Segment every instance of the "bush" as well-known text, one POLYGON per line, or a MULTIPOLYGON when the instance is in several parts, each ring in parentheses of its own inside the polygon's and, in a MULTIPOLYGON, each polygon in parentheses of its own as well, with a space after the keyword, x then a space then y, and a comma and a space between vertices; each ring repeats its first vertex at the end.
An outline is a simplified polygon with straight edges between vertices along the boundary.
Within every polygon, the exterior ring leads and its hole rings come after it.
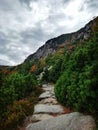
POLYGON ((50 57, 49 55, 46 59, 46 61, 47 65, 44 70, 44 73, 42 79, 44 81, 51 82, 55 83, 58 79, 62 73, 63 70, 61 69, 63 68, 62 65, 64 58, 64 56, 62 54, 58 55, 60 54, 55 54, 50 57))
POLYGON ((36 77, 31 74, 21 74, 17 72, 7 76, 6 77, 2 83, 3 83, 3 86, 0 87, 0 130, 16 130, 18 127, 23 121, 25 117, 33 113, 33 107, 37 99, 37 97, 41 91, 41 90, 37 85, 36 77), (31 97, 31 99, 27 99, 27 97, 31 97), (39 92, 37 91, 40 90, 39 92), (32 99, 32 101, 30 100, 32 99))
POLYGON ((5 85, 4 83, 5 88, 9 88, 11 85, 13 87, 17 96, 17 99, 21 99, 26 97, 27 96, 31 93, 36 93, 34 92, 36 89, 36 83, 37 85, 35 78, 32 74, 26 74, 28 75, 21 74, 17 72, 13 74, 12 75, 7 77, 5 81, 5 85))
POLYGON ((21 125, 22 124, 24 119, 28 116, 32 114, 33 114, 34 106, 35 105, 28 100, 18 100, 20 101, 15 101, 13 105, 9 105, 8 110, 7 119, 4 121, 1 120, 0 123, 1 121, 0 128, 2 128, 4 130, 17 130, 19 125, 21 125))
POLYGON ((14 100, 16 99, 16 95, 13 87, 6 88, 2 87, 0 90, 0 119, 3 119, 1 118, 5 119, 7 115, 7 108, 9 104, 11 104, 9 105, 13 104, 14 100))
POLYGON ((98 115, 98 105, 97 101, 98 97, 98 38, 98 34, 91 40, 93 41, 88 42, 83 45, 82 45, 75 50, 74 53, 71 54, 69 59, 65 65, 67 69, 65 71, 61 77, 60 77, 55 86, 55 92, 56 96, 59 101, 60 102, 71 108, 81 112, 84 112, 89 113, 95 116, 98 115))

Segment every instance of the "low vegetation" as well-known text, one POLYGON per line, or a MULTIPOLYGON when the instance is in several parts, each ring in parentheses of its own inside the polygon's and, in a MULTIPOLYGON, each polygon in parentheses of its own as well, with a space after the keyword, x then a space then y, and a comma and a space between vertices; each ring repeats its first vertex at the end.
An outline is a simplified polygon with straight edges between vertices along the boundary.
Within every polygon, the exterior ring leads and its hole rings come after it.
MULTIPOLYGON (((98 105, 97 101, 98 97, 98 33, 95 35, 94 35, 93 39, 88 42, 87 42, 84 44, 82 44, 76 48, 76 50, 71 54, 70 55, 68 59, 67 57, 67 62, 64 62, 63 64, 65 69, 63 73, 57 81, 55 87, 55 93, 58 100, 60 102, 66 105, 66 106, 75 110, 78 111, 91 114, 96 118, 98 119, 98 105)), ((65 58, 66 60, 66 57, 65 58)))
POLYGON ((13 130, 18 129, 19 125, 20 125, 24 122, 23 121, 27 116, 32 114, 33 112, 33 107, 37 100, 38 100, 38 96, 41 91, 41 88, 39 88, 37 83, 36 76, 30 73, 19 73, 18 71, 11 74, 9 74, 1 72, 0 75, 0 130, 13 130))

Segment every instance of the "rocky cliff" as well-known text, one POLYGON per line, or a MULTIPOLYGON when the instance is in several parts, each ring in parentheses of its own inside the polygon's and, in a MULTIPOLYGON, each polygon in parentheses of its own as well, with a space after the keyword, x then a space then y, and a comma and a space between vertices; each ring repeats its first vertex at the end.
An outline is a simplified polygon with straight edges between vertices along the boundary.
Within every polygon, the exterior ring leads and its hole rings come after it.
POLYGON ((71 33, 67 34, 64 34, 55 38, 49 40, 41 47, 33 54, 30 55, 30 57, 29 55, 25 61, 38 59, 42 58, 47 57, 47 55, 55 53, 58 49, 59 48, 70 45, 75 45, 75 43, 83 43, 85 41, 89 40, 93 34, 96 30, 97 28, 98 30, 98 17, 97 17, 91 21, 87 24, 86 25, 86 26, 76 32, 71 33))

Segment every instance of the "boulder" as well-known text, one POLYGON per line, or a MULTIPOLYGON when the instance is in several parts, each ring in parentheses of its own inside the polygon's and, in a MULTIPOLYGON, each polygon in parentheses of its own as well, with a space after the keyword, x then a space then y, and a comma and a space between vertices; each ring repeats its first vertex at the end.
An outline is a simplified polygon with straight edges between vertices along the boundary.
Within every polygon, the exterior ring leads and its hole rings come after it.
POLYGON ((86 116, 80 113, 76 112, 69 114, 67 114, 56 117, 43 121, 41 121, 37 123, 31 124, 27 126, 26 130, 94 130, 94 129, 96 126, 94 120, 91 116, 86 115, 86 116))

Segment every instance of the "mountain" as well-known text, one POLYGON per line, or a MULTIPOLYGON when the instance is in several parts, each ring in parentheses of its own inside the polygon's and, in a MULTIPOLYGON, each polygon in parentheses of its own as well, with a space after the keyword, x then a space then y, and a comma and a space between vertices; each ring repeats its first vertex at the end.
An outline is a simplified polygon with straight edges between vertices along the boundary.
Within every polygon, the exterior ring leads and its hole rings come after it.
POLYGON ((97 101, 98 97, 98 17, 97 17, 91 21, 84 27, 78 31, 73 33, 65 34, 49 40, 33 54, 28 57, 24 62, 19 65, 15 66, 1 66, 0 69, 0 105, 3 107, 0 107, 0 130, 5 130, 9 129, 12 130, 20 127, 20 125, 23 121, 23 119, 33 113, 34 103, 35 105, 38 101, 39 94, 43 91, 41 85, 45 83, 55 83, 54 89, 55 95, 57 100, 62 104, 74 111, 82 112, 83 113, 92 115, 97 123, 98 127, 98 105, 97 101))
POLYGON ((82 43, 89 40, 96 31, 97 28, 98 30, 98 17, 97 17, 91 21, 87 24, 85 24, 87 25, 76 32, 65 34, 63 34, 55 38, 49 40, 42 46, 33 54, 30 55, 30 57, 29 55, 25 61, 28 61, 38 59, 47 57, 50 54, 54 54, 57 50, 66 46, 67 48, 71 48, 71 49, 75 47, 76 44, 74 43, 82 43))

